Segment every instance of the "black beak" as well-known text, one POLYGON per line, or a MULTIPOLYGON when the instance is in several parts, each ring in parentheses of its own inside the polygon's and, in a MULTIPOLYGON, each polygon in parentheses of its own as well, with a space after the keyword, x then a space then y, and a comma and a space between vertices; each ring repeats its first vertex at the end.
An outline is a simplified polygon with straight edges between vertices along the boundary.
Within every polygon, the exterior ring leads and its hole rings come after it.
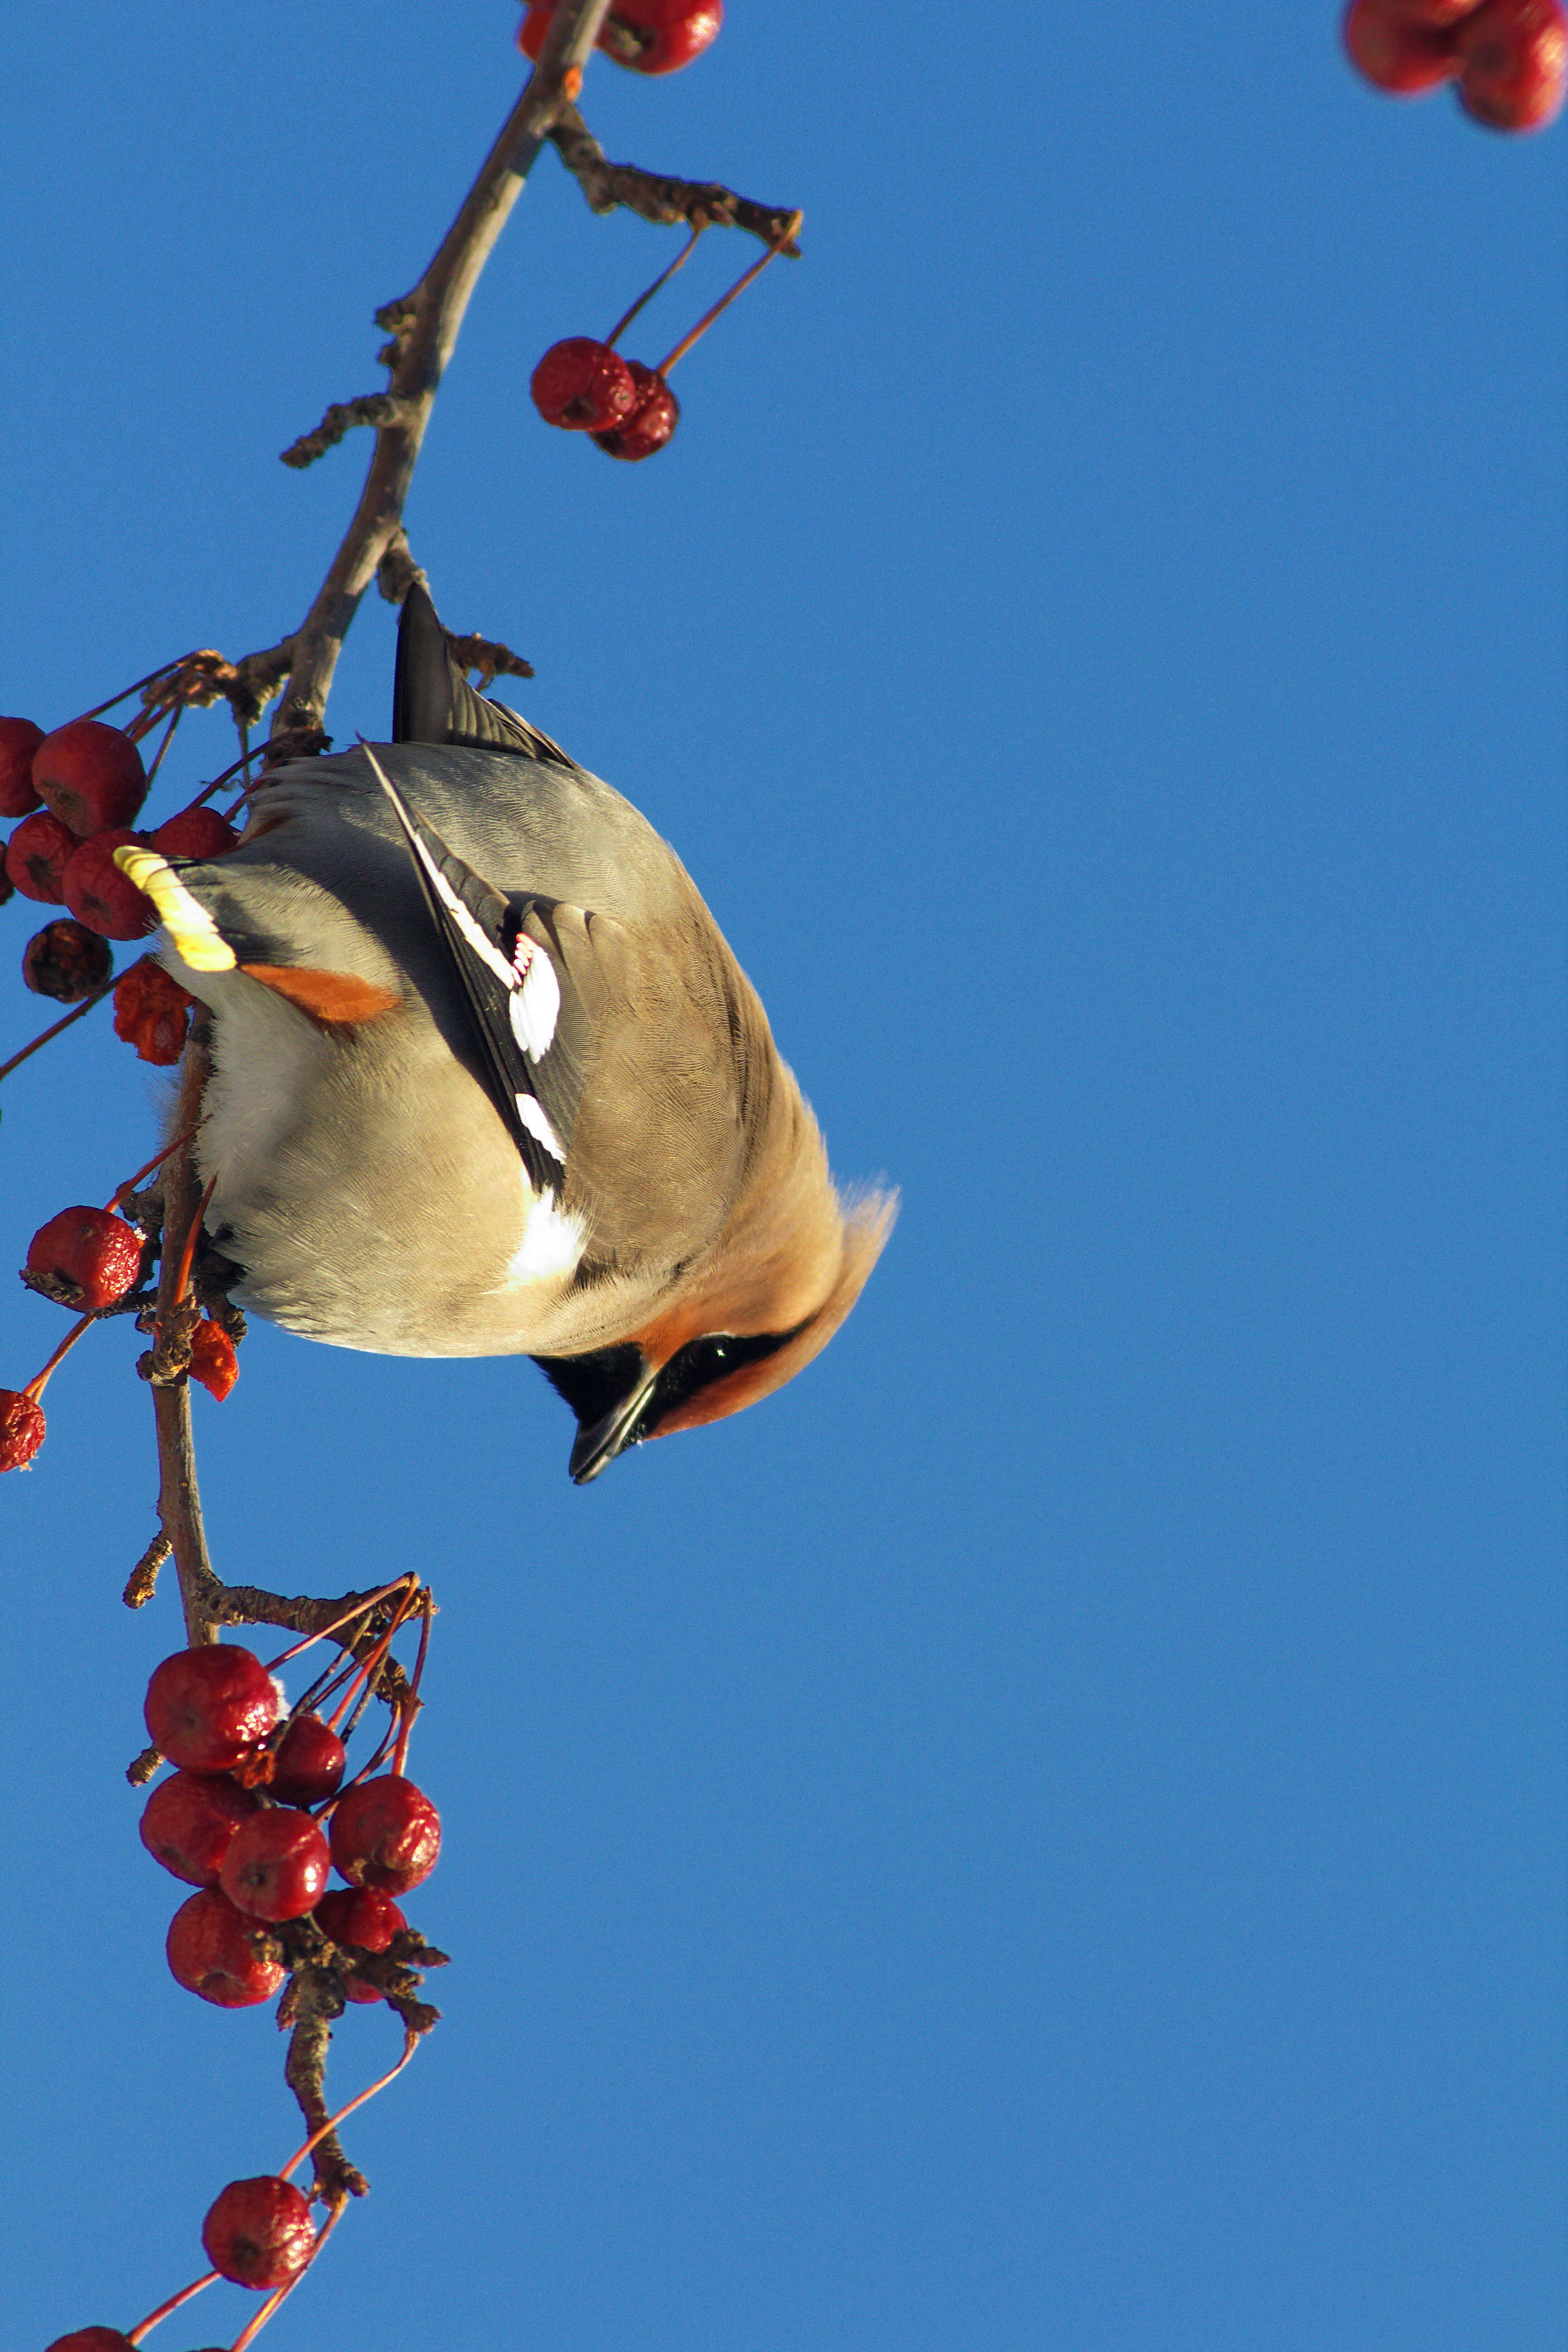
POLYGON ((591 1482, 622 1452, 637 1441, 639 1424, 659 1376, 660 1366, 644 1366, 635 1385, 594 1423, 581 1425, 569 1459, 569 1474, 574 1483, 582 1486, 591 1482))

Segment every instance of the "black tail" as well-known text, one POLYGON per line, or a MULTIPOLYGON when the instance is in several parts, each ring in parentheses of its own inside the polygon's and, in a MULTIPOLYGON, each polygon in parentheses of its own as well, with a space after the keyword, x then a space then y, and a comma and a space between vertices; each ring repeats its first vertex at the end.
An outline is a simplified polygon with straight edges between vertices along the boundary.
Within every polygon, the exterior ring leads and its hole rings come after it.
POLYGON ((510 751, 569 766, 575 765, 559 747, 510 709, 474 692, 451 656, 445 632, 427 591, 416 583, 409 587, 401 609, 395 675, 392 740, 396 743, 464 746, 510 751))

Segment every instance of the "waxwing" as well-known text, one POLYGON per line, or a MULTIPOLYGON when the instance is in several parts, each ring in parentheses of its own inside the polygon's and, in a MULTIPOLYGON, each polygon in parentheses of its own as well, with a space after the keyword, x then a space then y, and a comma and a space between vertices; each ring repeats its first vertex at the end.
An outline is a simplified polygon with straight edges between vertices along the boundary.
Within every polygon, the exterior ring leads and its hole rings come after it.
POLYGON ((775 1047, 763 1007, 678 858, 629 803, 510 710, 474 693, 455 664, 429 596, 416 586, 402 609, 391 743, 282 765, 265 775, 240 845, 216 860, 172 863, 140 846, 116 856, 159 908, 169 971, 210 1009, 211 1068, 195 1152, 211 1195, 205 1227, 239 1302, 290 1330, 339 1346, 415 1356, 531 1355, 578 1418, 570 1475, 585 1483, 629 1444, 726 1416, 779 1387, 822 1349, 851 1308, 887 1236, 896 1204, 883 1194, 838 1195, 815 1118, 775 1047))

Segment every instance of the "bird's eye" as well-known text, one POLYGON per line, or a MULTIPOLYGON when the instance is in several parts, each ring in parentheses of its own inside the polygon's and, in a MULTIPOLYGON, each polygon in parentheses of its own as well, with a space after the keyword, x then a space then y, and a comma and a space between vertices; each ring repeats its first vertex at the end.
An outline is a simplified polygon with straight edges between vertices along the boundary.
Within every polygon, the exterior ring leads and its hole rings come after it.
POLYGON ((793 1334, 780 1333, 740 1337, 727 1334, 708 1335, 688 1343, 668 1362, 639 1419, 639 1434, 649 1434, 662 1419, 687 1402, 702 1389, 748 1365, 776 1352, 793 1334))

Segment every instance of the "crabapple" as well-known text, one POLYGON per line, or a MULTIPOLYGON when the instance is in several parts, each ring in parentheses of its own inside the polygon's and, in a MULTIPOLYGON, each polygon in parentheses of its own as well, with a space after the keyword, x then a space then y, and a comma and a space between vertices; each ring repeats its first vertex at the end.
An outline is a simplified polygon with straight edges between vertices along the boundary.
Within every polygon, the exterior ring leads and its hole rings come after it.
POLYGON ((249 1756, 274 1728, 279 1710, 279 1688, 252 1652, 239 1644, 216 1643, 179 1651, 161 1663, 151 1677, 143 1710, 151 1739, 172 1763, 194 1771, 226 1771, 249 1756))
POLYGON ((64 904, 63 874, 65 866, 80 845, 76 835, 50 811, 41 810, 26 817, 11 835, 5 853, 6 875, 16 890, 26 897, 42 903, 64 904))
POLYGON ((144 801, 149 783, 138 747, 122 730, 90 718, 71 721, 45 737, 32 758, 32 782, 42 801, 82 839, 104 829, 129 826, 144 801))
POLYGON ((306 2197, 290 2183, 274 2175, 230 2182, 215 2201, 203 2222, 202 2242, 209 2261, 225 2279, 253 2289, 270 2289, 289 2284, 306 2267, 317 2242, 306 2197))
POLYGON ((269 1792, 283 1803, 303 1807, 320 1802, 333 1795, 342 1784, 347 1762, 344 1744, 318 1714, 304 1711, 288 1723, 276 1751, 269 1792))
POLYGON ((1448 25, 1414 19, 1396 0, 1352 0, 1342 23, 1342 37, 1347 52, 1364 78, 1389 93, 1409 96, 1426 93, 1456 76, 1458 70, 1454 31, 1448 25))
POLYGON ((662 375, 634 360, 627 364, 637 391, 637 404, 619 426, 591 435, 595 444, 612 457, 634 463, 661 449, 671 437, 679 417, 679 404, 662 375))
POLYGON ((408 1891, 427 1878, 436 1866, 440 1849, 440 1822, 435 1805, 412 1781, 398 1774, 384 1774, 353 1785, 333 1811, 331 1824, 331 1862, 350 1885, 382 1888, 395 1895, 408 1891))
POLYGON ((105 940, 68 916, 52 921, 28 941, 23 954, 22 975, 26 988, 66 1004, 82 1002, 105 985, 112 973, 112 954, 105 940))
POLYGON ((149 1853, 174 1875, 203 1888, 216 1886, 225 1854, 239 1825, 260 1808, 258 1798, 226 1776, 180 1771, 153 1789, 141 1819, 140 1836, 149 1853))
POLYGON ((29 1392, 0 1390, 0 1473, 28 1465, 42 1444, 46 1434, 46 1418, 42 1408, 29 1392))
POLYGON ((255 1813, 237 1827, 224 1855, 219 1873, 220 1886, 237 1909, 253 1917, 276 1922, 300 1917, 312 1909, 326 1887, 331 1864, 327 1840, 311 1817, 292 1808, 273 1808, 255 1813))
POLYGON ((331 1891, 316 1906, 315 1917, 323 1933, 336 1943, 378 1954, 387 1950, 397 1935, 406 1931, 406 1920, 399 1906, 384 1888, 369 1885, 331 1891))
POLYGON ((9 818, 26 815, 41 804, 31 773, 33 753, 45 739, 45 731, 31 721, 18 717, 0 717, 0 815, 9 818))
POLYGON ((250 2006, 268 2000, 283 1982, 286 1971, 281 1963, 256 1947, 259 1924, 243 1916, 218 1888, 205 1888, 191 1896, 177 1910, 167 1932, 166 1955, 171 1972, 182 1986, 216 2005, 230 2009, 250 2006))
POLYGON ((205 804, 189 806, 163 822, 150 836, 150 846, 169 859, 200 860, 219 856, 237 844, 240 835, 217 811, 205 804))
POLYGON ((548 423, 564 429, 598 431, 611 428, 628 417, 637 404, 637 389, 628 364, 609 346, 587 337, 573 337, 552 345, 535 367, 529 385, 534 404, 548 423))
POLYGON ((153 959, 144 957, 127 970, 116 983, 113 995, 113 1024, 116 1035, 134 1045, 140 1058, 153 1065, 167 1066, 178 1061, 184 1048, 194 998, 153 959))
POLYGON ((136 1229, 110 1211, 83 1205, 64 1209, 37 1231, 28 1247, 26 1269, 30 1286, 79 1313, 98 1313, 121 1297, 132 1287, 141 1262, 143 1242, 136 1229))
POLYGON ((1544 128, 1562 110, 1568 93, 1568 16, 1560 0, 1487 0, 1457 28, 1460 102, 1473 117, 1492 128, 1517 132, 1544 128))
POLYGON ((110 939, 124 940, 142 938, 158 926, 158 913, 153 901, 115 865, 113 853, 118 848, 140 842, 142 837, 126 827, 103 829, 81 843, 68 860, 61 875, 62 894, 72 914, 89 928, 110 939))

